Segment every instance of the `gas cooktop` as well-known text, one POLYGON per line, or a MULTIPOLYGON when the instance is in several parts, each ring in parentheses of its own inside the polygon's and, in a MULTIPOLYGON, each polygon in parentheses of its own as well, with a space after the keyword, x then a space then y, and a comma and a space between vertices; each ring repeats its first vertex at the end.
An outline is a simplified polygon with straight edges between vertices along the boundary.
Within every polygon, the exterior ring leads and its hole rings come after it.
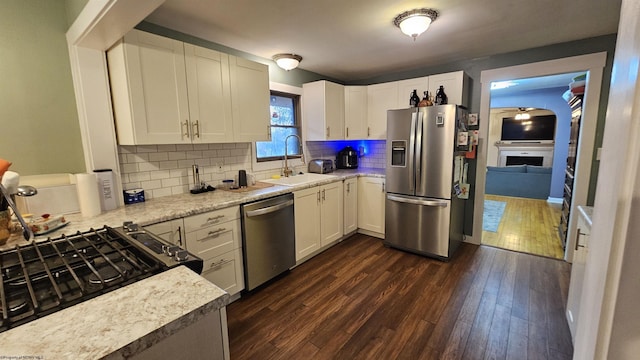
POLYGON ((99 229, 28 244, 0 252, 0 273, 2 277, 0 284, 0 332, 36 319, 177 266, 184 265, 201 274, 203 264, 202 260, 146 231, 140 231, 136 225, 127 222, 122 228, 103 227, 99 229))

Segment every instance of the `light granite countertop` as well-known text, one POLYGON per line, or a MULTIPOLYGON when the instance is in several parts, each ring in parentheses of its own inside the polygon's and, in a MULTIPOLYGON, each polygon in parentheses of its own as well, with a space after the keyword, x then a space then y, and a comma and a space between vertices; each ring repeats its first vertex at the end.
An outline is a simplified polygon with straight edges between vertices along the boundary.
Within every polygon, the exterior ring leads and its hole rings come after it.
MULTIPOLYGON (((183 194, 154 198, 142 203, 126 205, 90 218, 84 218, 80 213, 65 215, 68 225, 58 230, 45 235, 35 237, 37 241, 43 241, 50 237, 54 238, 66 234, 73 234, 79 231, 83 232, 92 228, 97 229, 105 225, 113 227, 121 226, 123 221, 132 221, 142 226, 148 225, 180 218, 238 205, 332 182, 360 176, 385 177, 385 169, 356 169, 352 170, 336 170, 328 175, 338 176, 312 183, 292 187, 278 185, 246 192, 235 192, 220 190, 199 194, 183 194)), ((0 245, 0 251, 18 246, 27 244, 20 234, 14 234, 5 245, 0 245)))
POLYGON ((224 291, 185 267, 180 266, 144 280, 137 282, 20 326, 0 333, 0 358, 67 359, 125 359, 148 348, 198 320, 207 314, 226 306, 230 296, 224 291))
POLYGON ((581 215, 585 220, 589 227, 593 226, 592 225, 593 209, 595 209, 591 206, 578 206, 578 209, 581 215))

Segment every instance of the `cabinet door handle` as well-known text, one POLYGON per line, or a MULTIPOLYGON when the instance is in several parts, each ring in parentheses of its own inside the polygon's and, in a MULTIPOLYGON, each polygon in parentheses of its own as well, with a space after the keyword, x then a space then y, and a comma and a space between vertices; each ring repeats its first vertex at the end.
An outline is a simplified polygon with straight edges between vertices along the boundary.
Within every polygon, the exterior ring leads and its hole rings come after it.
POLYGON ((320 192, 318 189, 317 196, 317 203, 320 203, 320 192))
POLYGON ((328 139, 330 136, 330 127, 327 127, 326 130, 326 135, 328 139))
POLYGON ((267 127, 268 131, 267 129, 268 139, 271 141, 272 140, 271 127, 270 125, 267 125, 267 127))
POLYGON ((347 183, 347 193, 350 193, 350 183, 347 183))
POLYGON ((370 127, 367 127, 367 137, 370 137, 370 127))
POLYGON ((382 191, 384 194, 385 190, 385 182, 382 182, 382 191))
POLYGON ((580 228, 577 228, 577 231, 575 245, 575 251, 577 251, 579 247, 585 247, 584 245, 580 245, 579 243, 580 235, 587 235, 583 233, 581 233, 580 228))
POLYGON ((189 123, 188 119, 186 120, 185 121, 183 125, 181 122, 181 126, 184 127, 185 130, 183 134, 183 138, 188 138, 190 137, 189 132, 189 123))
POLYGON ((349 129, 350 128, 346 127, 346 136, 348 139, 349 135, 349 129))
POLYGON ((199 129, 199 119, 198 121, 197 119, 193 125, 194 130, 193 131, 194 137, 196 137, 200 138, 199 129))
POLYGON ((177 229, 178 237, 178 242, 181 248, 182 246, 183 248, 182 237, 182 233, 180 225, 177 229))
POLYGON ((322 192, 322 200, 324 201, 326 200, 326 196, 325 191, 327 190, 323 189, 322 192))

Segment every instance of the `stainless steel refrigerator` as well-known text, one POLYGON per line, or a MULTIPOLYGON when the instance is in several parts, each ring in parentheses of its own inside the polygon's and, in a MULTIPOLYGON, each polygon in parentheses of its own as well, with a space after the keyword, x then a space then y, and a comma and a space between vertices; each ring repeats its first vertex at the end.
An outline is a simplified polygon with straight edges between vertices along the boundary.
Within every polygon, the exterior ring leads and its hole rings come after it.
POLYGON ((388 111, 387 124, 386 205, 385 226, 386 230, 384 244, 389 246, 423 255, 444 259, 450 258, 464 237, 463 230, 465 200, 461 187, 465 181, 467 167, 465 153, 468 149, 467 110, 456 105, 442 105, 388 111))

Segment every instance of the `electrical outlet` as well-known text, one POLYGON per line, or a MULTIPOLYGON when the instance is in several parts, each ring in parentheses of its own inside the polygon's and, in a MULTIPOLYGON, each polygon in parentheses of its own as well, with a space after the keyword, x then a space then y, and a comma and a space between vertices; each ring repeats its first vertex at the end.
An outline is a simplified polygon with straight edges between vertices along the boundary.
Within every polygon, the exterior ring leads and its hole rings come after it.
POLYGON ((224 172, 223 165, 224 167, 224 163, 222 162, 217 162, 213 164, 215 169, 218 173, 220 173, 224 172))

